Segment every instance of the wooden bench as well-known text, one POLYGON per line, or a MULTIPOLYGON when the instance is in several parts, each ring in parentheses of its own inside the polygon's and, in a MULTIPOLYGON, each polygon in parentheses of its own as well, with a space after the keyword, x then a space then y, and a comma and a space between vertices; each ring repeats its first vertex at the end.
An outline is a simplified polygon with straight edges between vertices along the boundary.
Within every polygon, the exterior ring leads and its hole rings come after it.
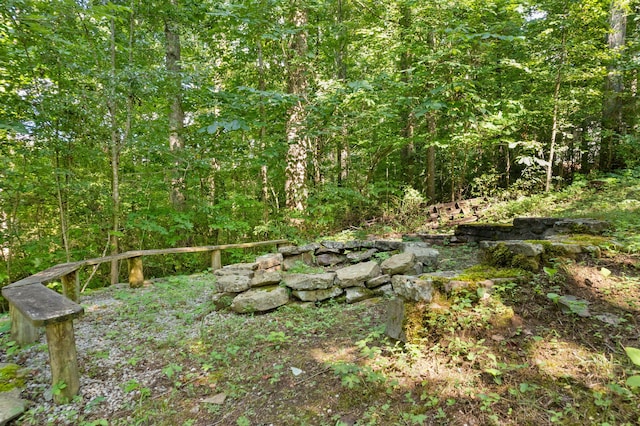
POLYGON ((288 243, 287 239, 258 242, 207 246, 131 251, 110 256, 57 265, 13 283, 2 289, 2 296, 9 302, 11 321, 11 337, 17 344, 22 346, 33 343, 38 339, 38 327, 45 327, 49 354, 53 387, 58 390, 54 394, 55 401, 61 403, 72 399, 79 391, 79 377, 73 321, 84 313, 84 309, 78 304, 80 289, 77 271, 85 266, 96 265, 107 262, 127 260, 129 267, 129 285, 133 288, 142 286, 144 281, 142 256, 205 252, 211 252, 211 267, 213 271, 222 267, 221 250, 237 248, 248 248, 271 245, 277 246, 288 243), (62 295, 44 286, 44 284, 60 279, 62 283, 62 295))
POLYGON ((39 283, 30 283, 19 285, 13 284, 2 289, 2 294, 10 303, 11 329, 12 338, 20 345, 35 343, 38 337, 37 327, 45 327, 48 346, 52 380, 52 385, 59 391, 54 393, 55 401, 61 403, 69 400, 79 392, 79 378, 73 321, 84 313, 84 309, 78 304, 39 283))

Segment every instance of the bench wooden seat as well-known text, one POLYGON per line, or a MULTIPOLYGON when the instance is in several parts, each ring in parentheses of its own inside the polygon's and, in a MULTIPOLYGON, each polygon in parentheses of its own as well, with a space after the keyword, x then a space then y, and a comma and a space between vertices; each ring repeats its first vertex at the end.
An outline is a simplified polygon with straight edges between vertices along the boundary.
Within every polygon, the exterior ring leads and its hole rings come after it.
POLYGON ((73 320, 84 313, 83 307, 60 294, 38 283, 14 285, 2 288, 2 295, 10 303, 11 327, 12 338, 20 345, 30 344, 36 341, 38 337, 37 327, 45 327, 53 387, 63 382, 65 387, 57 386, 59 390, 53 398, 58 402, 69 400, 79 392, 79 376, 73 324, 73 320))

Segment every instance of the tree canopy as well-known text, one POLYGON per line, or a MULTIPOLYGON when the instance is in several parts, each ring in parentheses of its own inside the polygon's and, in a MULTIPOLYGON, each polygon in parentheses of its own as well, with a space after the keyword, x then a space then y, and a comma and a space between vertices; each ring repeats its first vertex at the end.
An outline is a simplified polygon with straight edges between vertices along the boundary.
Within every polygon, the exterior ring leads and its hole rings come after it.
POLYGON ((636 116, 638 55, 637 3, 626 0, 557 1, 473 0, 428 2, 412 0, 272 0, 178 1, 5 0, 0 6, 0 236, 2 247, 0 282, 6 283, 61 261, 132 249, 227 242, 285 236, 295 238, 300 232, 336 229, 381 215, 387 207, 407 196, 431 203, 502 193, 514 194, 546 189, 578 173, 634 166, 640 157, 636 116))

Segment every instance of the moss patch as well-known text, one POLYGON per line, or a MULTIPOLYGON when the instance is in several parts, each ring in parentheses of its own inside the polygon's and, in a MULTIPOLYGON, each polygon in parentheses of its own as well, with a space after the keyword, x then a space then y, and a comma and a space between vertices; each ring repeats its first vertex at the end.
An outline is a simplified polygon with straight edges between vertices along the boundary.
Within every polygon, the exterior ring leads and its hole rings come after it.
POLYGON ((530 271, 537 272, 540 268, 540 260, 538 256, 534 257, 530 257, 520 254, 513 253, 505 243, 500 243, 485 250, 484 261, 490 265, 498 267, 509 268, 518 268, 530 271))
POLYGON ((405 318, 403 324, 403 328, 407 343, 415 343, 419 342, 420 338, 424 337, 424 319, 430 309, 428 305, 424 303, 407 302, 405 305, 405 318))
POLYGON ((454 279, 473 282, 483 281, 488 279, 505 278, 516 278, 529 276, 531 274, 524 269, 516 268, 501 268, 485 264, 478 264, 466 269, 457 277, 454 279))
POLYGON ((4 392, 12 390, 12 389, 24 387, 24 381, 20 374, 20 367, 15 364, 8 364, 0 368, 0 392, 4 392))

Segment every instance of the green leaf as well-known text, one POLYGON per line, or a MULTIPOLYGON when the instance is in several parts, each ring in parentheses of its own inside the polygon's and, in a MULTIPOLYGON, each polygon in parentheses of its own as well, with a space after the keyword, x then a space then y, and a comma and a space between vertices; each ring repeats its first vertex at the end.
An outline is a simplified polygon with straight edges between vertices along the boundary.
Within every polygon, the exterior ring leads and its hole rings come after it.
POLYGON ((546 297, 555 303, 558 303, 558 301, 560 298, 560 296, 558 294, 554 293, 548 293, 546 297))
POLYGON ((502 373, 500 370, 492 368, 486 368, 484 371, 490 374, 495 377, 498 376, 502 375, 502 373))
POLYGON ((640 387, 640 375, 635 375, 627 378, 626 383, 627 386, 634 387, 640 387))
POLYGON ((632 347, 625 347, 625 351, 627 355, 630 359, 635 365, 640 366, 640 349, 632 347))

